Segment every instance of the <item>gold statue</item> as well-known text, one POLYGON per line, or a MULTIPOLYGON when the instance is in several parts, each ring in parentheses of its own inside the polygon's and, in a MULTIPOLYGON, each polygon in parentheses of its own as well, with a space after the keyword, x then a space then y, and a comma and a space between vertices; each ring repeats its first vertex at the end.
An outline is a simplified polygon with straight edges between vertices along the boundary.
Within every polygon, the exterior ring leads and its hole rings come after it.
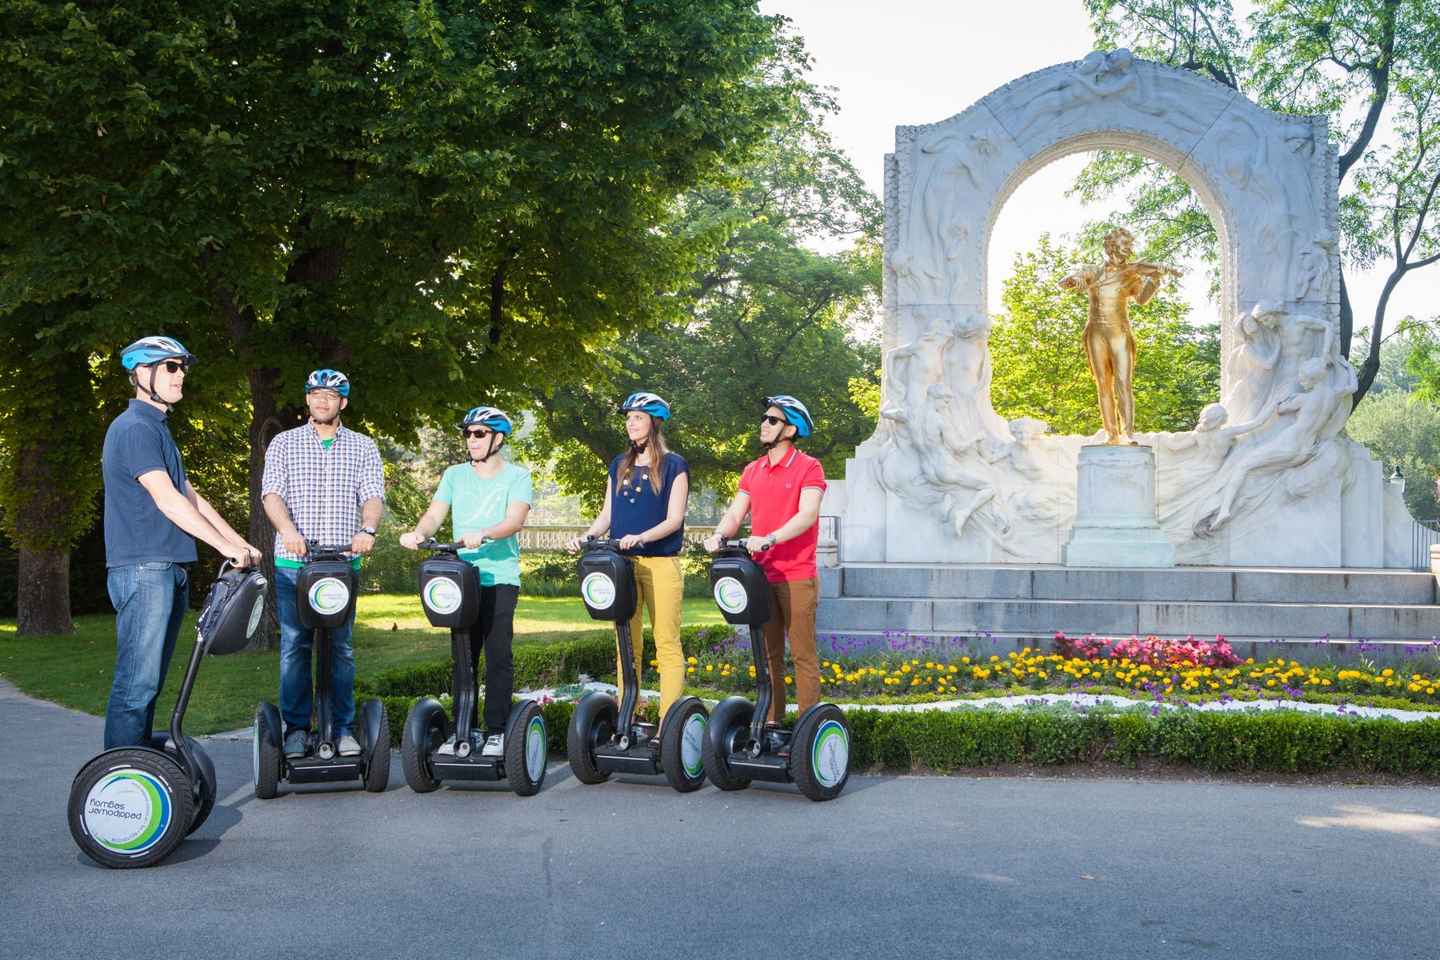
POLYGON ((1169 266, 1129 261, 1133 253, 1134 237, 1124 228, 1115 228, 1104 237, 1104 248, 1107 260, 1102 266, 1086 266, 1060 282, 1061 289, 1083 289, 1089 297, 1088 318, 1083 337, 1089 366, 1096 384, 1103 423, 1110 444, 1133 444, 1134 412, 1133 377, 1136 349, 1128 317, 1128 300, 1144 305, 1156 294, 1165 275, 1181 276, 1179 271, 1169 266))

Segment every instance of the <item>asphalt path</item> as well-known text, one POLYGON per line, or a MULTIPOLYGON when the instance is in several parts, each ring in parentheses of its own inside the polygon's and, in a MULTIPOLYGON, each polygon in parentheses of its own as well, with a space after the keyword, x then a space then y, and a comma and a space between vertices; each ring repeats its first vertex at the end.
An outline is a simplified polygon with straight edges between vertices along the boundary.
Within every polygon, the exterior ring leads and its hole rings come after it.
POLYGON ((1199 780, 854 776, 841 799, 816 805, 781 785, 677 795, 657 778, 630 778, 587 788, 554 763, 539 796, 521 799, 491 784, 415 795, 405 787, 396 754, 388 791, 313 790, 258 802, 251 793, 250 743, 238 736, 203 739, 218 769, 220 800, 210 820, 162 865, 148 870, 106 871, 82 856, 68 833, 64 810, 71 777, 100 746, 101 720, 24 697, 0 681, 0 790, 5 828, 0 855, 0 957, 13 958, 196 956, 637 958, 650 956, 1232 958, 1356 958, 1432 960, 1440 955, 1440 788, 1276 785, 1199 780))

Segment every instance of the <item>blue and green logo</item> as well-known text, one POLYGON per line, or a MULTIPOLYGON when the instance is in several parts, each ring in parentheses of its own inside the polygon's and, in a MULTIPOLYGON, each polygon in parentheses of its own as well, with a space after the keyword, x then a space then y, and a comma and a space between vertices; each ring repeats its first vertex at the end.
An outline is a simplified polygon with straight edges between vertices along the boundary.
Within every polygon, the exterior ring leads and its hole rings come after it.
POLYGON ((172 804, 168 785, 149 772, 127 767, 111 773, 92 787, 86 799, 84 814, 85 830, 99 845, 112 852, 136 857, 151 848, 165 835, 172 816, 172 804))
POLYGON ((547 736, 543 716, 538 715, 532 718, 527 728, 526 739, 526 769, 531 781, 537 781, 543 772, 547 753, 547 736))
POLYGON ((695 712, 687 719, 681 737, 681 764, 688 777, 695 779, 703 775, 703 743, 707 723, 706 716, 700 712, 695 712))
POLYGON ((821 786, 830 789, 843 782, 848 771, 848 732, 843 724, 835 720, 827 720, 819 727, 812 748, 812 769, 817 780, 821 786))

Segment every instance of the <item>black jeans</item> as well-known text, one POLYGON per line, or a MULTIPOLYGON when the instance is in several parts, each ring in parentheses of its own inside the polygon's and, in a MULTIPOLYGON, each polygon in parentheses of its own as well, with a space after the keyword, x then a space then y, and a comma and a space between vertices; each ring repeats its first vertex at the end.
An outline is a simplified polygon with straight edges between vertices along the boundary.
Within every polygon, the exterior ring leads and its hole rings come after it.
POLYGON ((519 586, 497 584, 481 588, 480 613, 471 634, 472 672, 478 675, 478 661, 483 649, 485 660, 485 701, 484 724, 488 734, 504 730, 511 708, 514 681, 512 649, 513 633, 513 619, 519 596, 519 586))

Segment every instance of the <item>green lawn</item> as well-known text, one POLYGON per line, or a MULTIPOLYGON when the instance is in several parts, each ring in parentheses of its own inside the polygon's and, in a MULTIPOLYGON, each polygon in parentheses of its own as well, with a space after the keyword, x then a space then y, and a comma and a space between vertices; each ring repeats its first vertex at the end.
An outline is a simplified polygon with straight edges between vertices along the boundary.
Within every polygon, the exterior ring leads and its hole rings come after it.
MULTIPOLYGON (((18 637, 14 620, 0 620, 0 674, 28 694, 96 715, 103 713, 113 672, 115 651, 114 617, 108 614, 77 617, 74 636, 18 637)), ((360 597, 353 640, 359 676, 370 676, 398 666, 448 657, 449 632, 429 626, 415 596, 406 594, 381 594, 360 597)), ((187 733, 207 733, 249 725, 256 702, 278 698, 278 655, 277 651, 209 658, 204 665, 185 720, 187 733)), ((585 632, 609 633, 608 625, 591 620, 578 598, 522 596, 515 620, 516 644, 541 644, 574 637, 585 632)), ((157 726, 166 726, 194 642, 194 614, 185 622, 157 712, 157 726)), ((720 614, 709 599, 685 599, 684 623, 697 625, 721 622, 720 614)))

